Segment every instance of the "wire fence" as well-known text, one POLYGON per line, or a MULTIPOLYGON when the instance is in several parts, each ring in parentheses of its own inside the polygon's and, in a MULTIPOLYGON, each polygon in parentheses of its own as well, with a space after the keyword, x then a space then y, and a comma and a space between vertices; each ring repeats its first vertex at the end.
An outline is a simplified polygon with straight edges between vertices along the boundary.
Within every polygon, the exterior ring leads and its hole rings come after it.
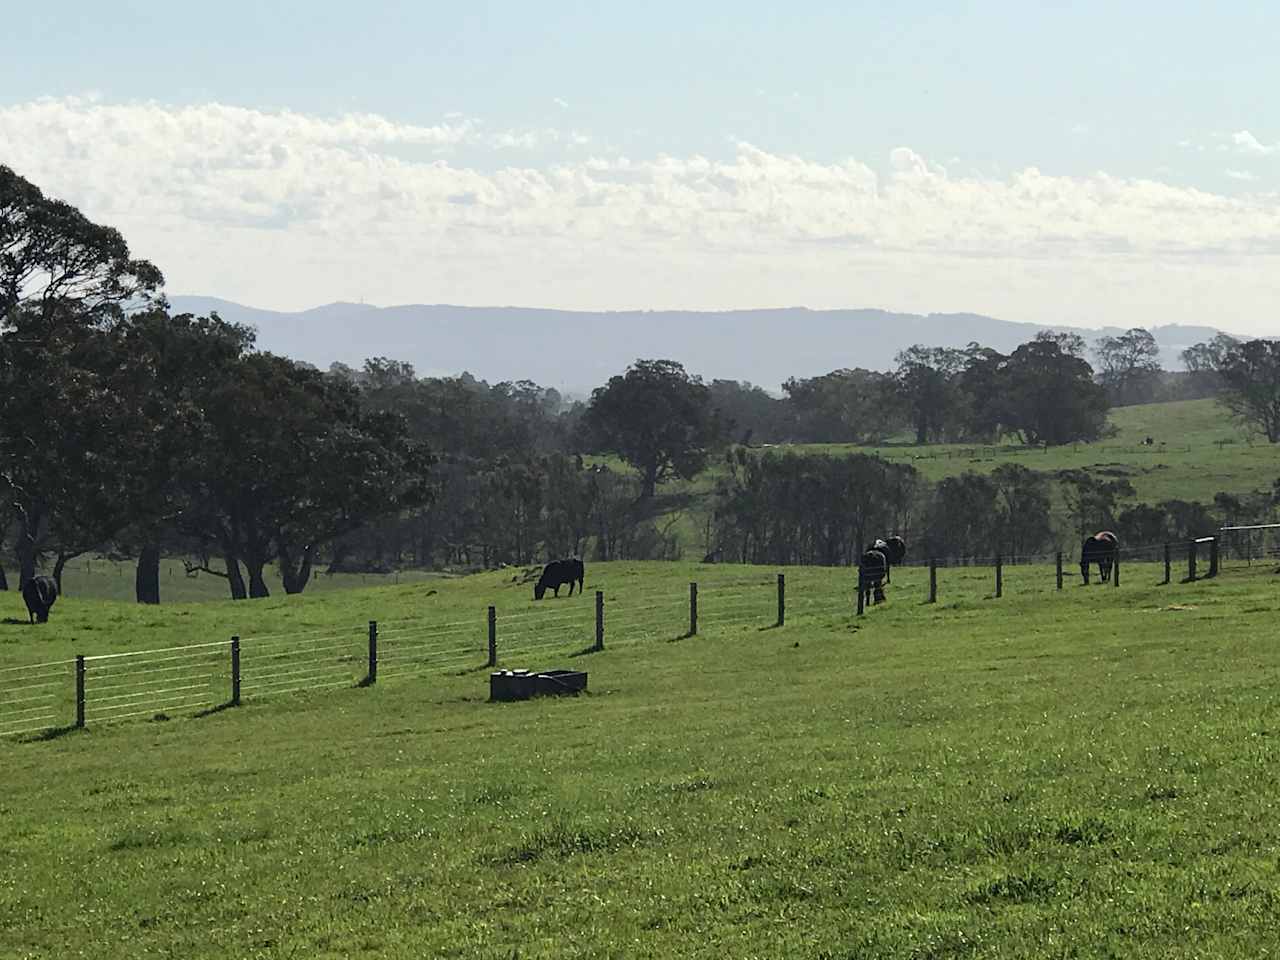
MULTIPOLYGON (((300 692, 374 685, 381 680, 463 675, 486 669, 529 666, 533 661, 585 655, 609 648, 698 636, 704 628, 760 630, 785 626, 789 617, 862 617, 876 602, 863 571, 835 568, 793 568, 790 573, 725 574, 708 568, 704 582, 642 591, 616 589, 563 603, 537 603, 507 614, 495 607, 440 623, 408 617, 344 628, 332 627, 270 634, 0 668, 0 737, 44 738, 63 731, 138 718, 206 714, 244 703, 300 692)), ((1061 590, 1075 574, 1073 559, 1059 554, 934 559, 901 564, 886 571, 889 584, 896 569, 903 585, 892 590, 920 591, 923 602, 936 602, 943 590, 963 596, 1002 597, 1005 566, 1053 563, 1056 582, 1043 573, 1017 575, 1019 589, 1061 590)), ((1101 576, 1118 588, 1127 565, 1163 563, 1164 584, 1218 576, 1229 552, 1233 559, 1280 559, 1280 540, 1224 551, 1219 540, 1234 530, 1182 542, 1133 546, 1115 550, 1101 576)), ((885 570, 873 571, 877 585, 885 570)))

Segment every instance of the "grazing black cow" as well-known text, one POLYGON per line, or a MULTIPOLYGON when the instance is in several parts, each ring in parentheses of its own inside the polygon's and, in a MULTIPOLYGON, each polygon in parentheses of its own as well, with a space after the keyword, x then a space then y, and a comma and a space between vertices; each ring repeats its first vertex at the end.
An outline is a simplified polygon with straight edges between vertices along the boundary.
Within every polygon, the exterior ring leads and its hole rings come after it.
POLYGON ((859 566, 859 590, 866 596, 878 604, 885 600, 883 583, 889 569, 889 562, 884 551, 873 547, 862 555, 859 566))
POLYGON ((534 600, 542 600, 547 589, 552 589, 557 598, 559 588, 567 584, 569 588, 569 596, 573 595, 574 586, 576 581, 580 595, 583 589, 584 573, 584 563, 579 558, 567 558, 548 563, 544 568, 534 588, 534 600))
POLYGON ((48 621, 49 611, 56 601, 58 594, 57 585, 52 578, 44 576, 38 576, 30 579, 22 588, 22 595, 28 609, 31 623, 44 623, 48 621))
POLYGON ((1110 578, 1114 564, 1118 554, 1118 538, 1112 531, 1101 531, 1084 540, 1082 544, 1080 566, 1083 583, 1087 585, 1089 581, 1089 567, 1093 562, 1098 565, 1101 582, 1107 582, 1110 578))

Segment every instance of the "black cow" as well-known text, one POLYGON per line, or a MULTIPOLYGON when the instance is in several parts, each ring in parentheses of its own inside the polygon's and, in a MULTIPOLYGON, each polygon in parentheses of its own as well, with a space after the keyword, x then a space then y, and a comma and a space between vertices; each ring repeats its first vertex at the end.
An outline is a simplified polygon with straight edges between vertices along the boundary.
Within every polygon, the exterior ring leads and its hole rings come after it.
POLYGON ((884 551, 873 547, 862 555, 859 566, 859 589, 868 599, 872 599, 878 604, 885 600, 883 582, 889 571, 889 561, 884 551))
POLYGON ((58 594, 57 585, 52 578, 44 576, 38 576, 29 579, 22 589, 22 595, 28 609, 31 623, 44 623, 48 621, 49 611, 56 601, 58 594))
MULTIPOLYGON (((879 550, 885 557, 890 568, 901 563, 905 557, 906 549, 905 541, 900 536, 892 536, 885 539, 877 539, 874 543, 872 549, 879 550)), ((886 583, 891 583, 890 570, 886 569, 886 583)))
POLYGON ((557 598, 559 588, 567 584, 569 588, 569 596, 573 595, 575 581, 581 595, 584 578, 584 564, 579 558, 567 558, 548 563, 544 568, 534 588, 534 600, 542 600, 547 589, 552 589, 557 598))
POLYGON ((1118 553, 1118 538, 1112 531, 1101 531, 1084 540, 1082 544, 1080 566, 1083 583, 1087 585, 1089 581, 1089 566, 1094 563, 1098 565, 1101 582, 1108 582, 1118 553))

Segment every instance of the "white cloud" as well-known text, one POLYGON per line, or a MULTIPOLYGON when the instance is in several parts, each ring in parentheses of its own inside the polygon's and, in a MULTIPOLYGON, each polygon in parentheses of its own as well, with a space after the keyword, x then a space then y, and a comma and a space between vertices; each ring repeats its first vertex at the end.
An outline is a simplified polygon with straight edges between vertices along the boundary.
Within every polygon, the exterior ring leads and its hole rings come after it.
POLYGON ((562 109, 569 109, 569 103, 564 99, 559 97, 555 97, 552 102, 562 109))
POLYGON ((171 291, 212 293, 264 306, 298 307, 341 298, 379 302, 442 301, 581 307, 745 306, 771 304, 882 305, 904 309, 977 310, 1053 322, 1113 320, 1117 323, 1224 320, 1200 312, 1209 291, 1224 292, 1259 314, 1279 297, 1275 260, 1280 256, 1280 198, 1272 194, 1223 195, 1141 179, 1054 176, 1029 167, 1011 175, 954 176, 905 145, 891 151, 885 173, 858 159, 823 163, 738 143, 727 160, 694 155, 641 158, 577 152, 589 139, 574 130, 486 131, 479 122, 456 116, 422 127, 368 114, 329 118, 210 105, 184 107, 45 99, 0 109, 2 160, 46 189, 123 230, 136 250, 166 270, 171 291), (502 162, 509 149, 537 147, 557 151, 561 159, 536 166, 502 162), (487 163, 467 167, 450 159, 462 148, 490 153, 487 163))
POLYGON ((1227 169, 1223 172, 1229 178, 1245 182, 1254 182, 1258 180, 1258 176, 1252 172, 1235 169, 1227 169))
POLYGON ((1268 145, 1263 143, 1248 130, 1241 130, 1231 135, 1231 142, 1240 153, 1253 156, 1267 156, 1280 153, 1280 143, 1268 145))

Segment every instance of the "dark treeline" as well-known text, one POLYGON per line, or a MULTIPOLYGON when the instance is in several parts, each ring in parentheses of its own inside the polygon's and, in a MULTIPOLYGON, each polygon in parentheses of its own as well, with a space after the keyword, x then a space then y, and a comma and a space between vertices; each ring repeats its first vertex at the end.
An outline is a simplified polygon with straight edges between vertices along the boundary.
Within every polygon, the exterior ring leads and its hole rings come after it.
POLYGON ((914 467, 861 453, 830 457, 787 452, 752 453, 738 447, 727 456, 728 475, 719 482, 712 540, 725 559, 746 563, 852 565, 875 538, 898 533, 906 538, 911 559, 989 559, 998 555, 1012 561, 1058 552, 1075 555, 1083 538, 1101 530, 1115 530, 1126 548, 1157 545, 1212 534, 1224 523, 1272 521, 1280 511, 1280 488, 1238 496, 1220 492, 1211 504, 1172 499, 1152 504, 1131 502, 1135 491, 1126 479, 1080 469, 1044 472, 1004 463, 987 475, 970 471, 929 484, 914 467))
POLYGON ((68 561, 90 551, 136 560, 138 601, 159 603, 159 558, 182 555, 190 574, 223 578, 235 599, 268 595, 267 569, 276 570, 287 593, 303 591, 316 571, 377 571, 401 567, 486 568, 576 554, 603 560, 677 558, 681 503, 655 498, 660 484, 695 477, 727 451, 727 471, 699 546, 734 559, 774 563, 850 563, 871 535, 910 530, 918 547, 940 555, 1037 551, 1058 536, 1047 519, 1057 490, 1082 531, 1116 525, 1143 539, 1202 524, 1194 505, 1165 504, 1117 514, 1114 504, 1132 496, 1109 478, 1045 476, 1014 466, 926 485, 912 468, 868 457, 759 456, 757 446, 784 442, 999 441, 1048 446, 1102 437, 1109 406, 1170 394, 1215 395, 1248 426, 1280 441, 1280 352, 1274 343, 1220 337, 1185 352, 1186 374, 1161 372, 1151 335, 1137 329, 1095 344, 1096 372, 1078 335, 1044 332, 1006 355, 974 343, 963 349, 912 346, 889 373, 848 368, 785 383, 783 397, 730 379, 705 383, 672 360, 640 360, 579 401, 527 381, 490 384, 469 375, 422 378, 408 364, 384 357, 326 370, 256 350, 253 331, 218 318, 170 315, 159 268, 132 257, 124 239, 0 165, 0 495, 0 547, 24 582, 45 567, 59 580, 68 561))

